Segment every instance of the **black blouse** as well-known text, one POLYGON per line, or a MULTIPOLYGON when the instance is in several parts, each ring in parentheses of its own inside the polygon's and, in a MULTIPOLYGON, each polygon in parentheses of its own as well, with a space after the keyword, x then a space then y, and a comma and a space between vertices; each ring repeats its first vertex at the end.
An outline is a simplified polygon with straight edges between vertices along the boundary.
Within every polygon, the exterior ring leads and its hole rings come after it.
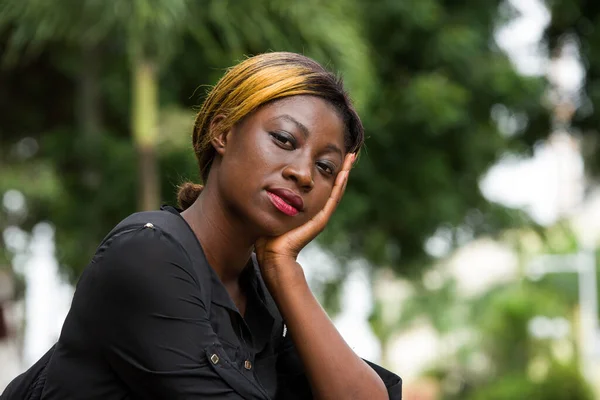
MULTIPOLYGON (((179 243, 159 227, 147 225, 137 227, 114 234, 100 246, 78 283, 72 304, 53 355, 46 369, 47 374, 42 399, 311 399, 310 388, 301 362, 275 304, 263 282, 255 258, 244 270, 241 282, 247 296, 246 314, 243 318, 206 259, 201 260, 203 276, 194 275, 191 261, 179 243), (210 301, 203 300, 206 289, 211 293, 210 301)), ((386 381, 388 387, 402 385, 399 378, 375 365, 370 364, 386 381)), ((178 210, 171 207, 162 208, 180 217, 178 210)))

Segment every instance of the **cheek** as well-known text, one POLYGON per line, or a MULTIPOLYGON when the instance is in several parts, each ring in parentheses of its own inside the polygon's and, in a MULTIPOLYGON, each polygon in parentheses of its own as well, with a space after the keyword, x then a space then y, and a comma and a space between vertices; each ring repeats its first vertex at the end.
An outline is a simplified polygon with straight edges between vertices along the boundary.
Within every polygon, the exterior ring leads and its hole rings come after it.
POLYGON ((228 148, 223 160, 223 168, 226 172, 227 178, 230 184, 243 186, 253 180, 252 175, 257 172, 264 163, 260 153, 260 148, 255 141, 237 141, 228 148))
POLYGON ((237 143, 229 148, 222 161, 220 179, 219 183, 222 191, 236 207, 245 209, 256 206, 258 201, 257 194, 259 194, 268 171, 268 157, 264 156, 267 149, 267 143, 261 142, 257 140, 248 140, 241 143, 237 143))
MULTIPOLYGON (((234 145, 229 150, 228 157, 232 167, 240 169, 249 174, 263 170, 275 157, 272 141, 268 140, 267 135, 252 132, 247 134, 247 136, 236 141, 234 145)), ((239 134, 246 134, 244 131, 239 134)))
POLYGON ((323 209, 332 192, 332 186, 327 185, 323 185, 323 187, 312 191, 311 206, 309 212, 306 213, 308 218, 309 219, 313 217, 320 211, 323 209))

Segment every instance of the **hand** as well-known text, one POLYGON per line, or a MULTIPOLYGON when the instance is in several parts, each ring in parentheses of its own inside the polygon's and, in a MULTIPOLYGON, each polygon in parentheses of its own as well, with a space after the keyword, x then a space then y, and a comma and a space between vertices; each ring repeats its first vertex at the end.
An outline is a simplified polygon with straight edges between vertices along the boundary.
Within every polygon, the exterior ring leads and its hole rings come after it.
POLYGON ((254 244, 258 262, 263 272, 263 276, 266 280, 269 272, 278 265, 283 264, 296 263, 296 259, 300 251, 321 232, 324 230, 331 216, 340 202, 346 187, 350 170, 356 158, 355 152, 346 155, 341 171, 337 175, 332 191, 323 209, 319 211, 316 215, 304 224, 277 237, 262 237, 254 244))

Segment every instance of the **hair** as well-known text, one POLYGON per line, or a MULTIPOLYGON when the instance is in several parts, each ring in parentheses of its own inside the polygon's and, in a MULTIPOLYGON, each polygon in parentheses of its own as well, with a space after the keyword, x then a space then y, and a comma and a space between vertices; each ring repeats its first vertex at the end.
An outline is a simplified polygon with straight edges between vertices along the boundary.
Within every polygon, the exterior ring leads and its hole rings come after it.
MULTIPOLYGON (((239 122, 262 106, 275 100, 297 95, 312 95, 323 99, 333 106, 342 118, 345 128, 345 152, 358 152, 364 143, 364 128, 348 94, 344 88, 342 78, 328 71, 315 61, 305 56, 289 52, 270 52, 250 57, 229 69, 208 94, 196 117, 192 137, 194 151, 197 159, 202 181, 206 182, 216 152, 211 143, 213 138, 232 128, 239 122), (224 118, 211 130, 211 122, 218 115, 224 118)), ((204 186, 190 182, 179 185, 178 204, 180 208, 185 209, 192 205, 198 197, 204 186)))

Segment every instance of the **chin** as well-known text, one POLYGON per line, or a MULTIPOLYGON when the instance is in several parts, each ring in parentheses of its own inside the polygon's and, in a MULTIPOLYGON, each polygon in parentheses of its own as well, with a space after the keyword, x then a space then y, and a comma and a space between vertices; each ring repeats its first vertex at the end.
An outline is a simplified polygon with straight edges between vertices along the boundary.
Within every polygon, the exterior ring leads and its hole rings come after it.
POLYGON ((295 226, 290 226, 290 223, 286 224, 281 221, 271 217, 272 218, 265 218, 260 220, 259 225, 260 236, 265 236, 272 237, 279 236, 295 228, 295 226))
POLYGON ((301 225, 305 221, 298 219, 296 221, 296 217, 287 217, 283 215, 280 217, 269 212, 270 213, 260 213, 263 215, 254 215, 251 220, 258 229, 259 235, 271 237, 279 236, 301 225))

